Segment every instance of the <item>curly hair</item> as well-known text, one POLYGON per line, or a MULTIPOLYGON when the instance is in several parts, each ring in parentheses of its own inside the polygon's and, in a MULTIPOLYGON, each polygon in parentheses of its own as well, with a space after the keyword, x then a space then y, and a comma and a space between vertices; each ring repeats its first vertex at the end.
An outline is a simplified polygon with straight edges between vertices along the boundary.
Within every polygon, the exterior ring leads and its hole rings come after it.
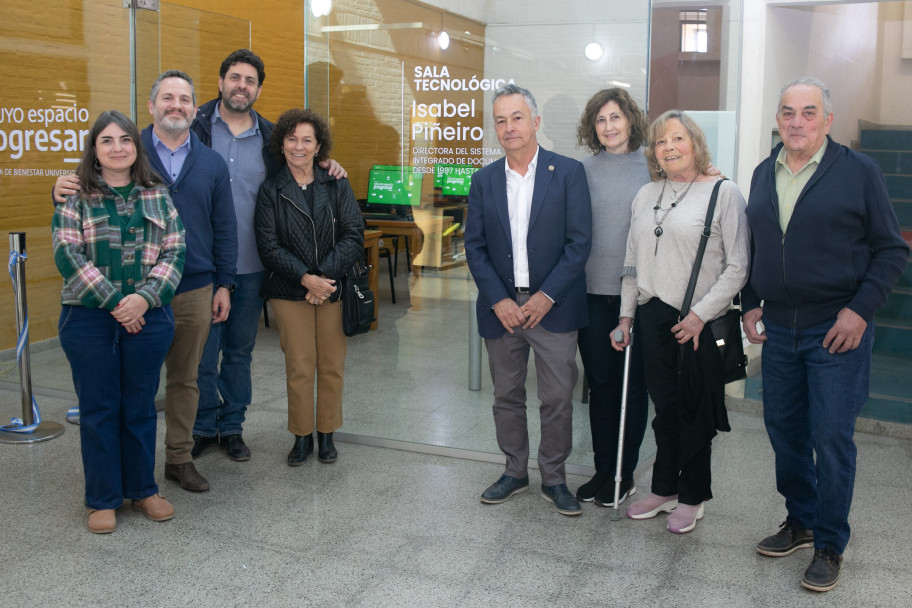
POLYGON ((603 106, 609 102, 615 101, 628 121, 629 131, 628 152, 632 152, 640 148, 645 140, 648 124, 644 115, 636 103, 626 90, 618 87, 601 90, 594 94, 587 103, 580 120, 577 130, 578 147, 585 147, 595 154, 604 149, 599 140, 595 125, 596 117, 603 106))
POLYGON ((695 168, 698 174, 704 174, 712 162, 710 153, 704 133, 697 123, 681 110, 669 110, 662 114, 649 126, 646 143, 643 149, 653 181, 657 181, 666 177, 664 171, 659 164, 655 152, 656 140, 666 134, 668 121, 674 119, 679 121, 691 138, 693 147, 695 168))
POLYGON ((282 151, 284 139, 288 134, 293 132, 300 124, 309 124, 313 127, 316 140, 320 147, 314 158, 314 163, 319 163, 327 159, 332 148, 332 139, 328 123, 323 117, 309 109, 292 108, 283 113, 277 120, 270 139, 270 150, 279 161, 285 162, 282 151))

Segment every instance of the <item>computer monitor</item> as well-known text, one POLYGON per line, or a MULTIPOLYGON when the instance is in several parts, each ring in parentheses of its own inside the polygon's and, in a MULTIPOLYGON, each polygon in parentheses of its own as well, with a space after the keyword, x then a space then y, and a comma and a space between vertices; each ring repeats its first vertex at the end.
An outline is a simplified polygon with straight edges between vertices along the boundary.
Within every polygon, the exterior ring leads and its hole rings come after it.
POLYGON ((468 165, 435 165, 435 180, 434 184, 435 188, 440 188, 442 195, 451 196, 468 196, 472 174, 477 170, 474 166, 468 165))
POLYGON ((422 175, 413 172, 412 167, 388 166, 376 166, 370 170, 367 198, 368 203, 374 205, 399 205, 415 207, 420 205, 422 182, 422 175))

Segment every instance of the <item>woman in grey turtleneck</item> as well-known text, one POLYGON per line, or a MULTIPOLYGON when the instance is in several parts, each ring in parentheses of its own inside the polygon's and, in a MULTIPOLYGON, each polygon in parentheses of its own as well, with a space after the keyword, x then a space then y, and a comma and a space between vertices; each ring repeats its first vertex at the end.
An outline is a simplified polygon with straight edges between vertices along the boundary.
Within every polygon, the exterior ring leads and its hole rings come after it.
MULTIPOLYGON (((578 143, 594 153, 582 161, 586 170, 592 205, 592 247, 586 269, 589 315, 589 326, 579 331, 578 341, 590 393, 589 410, 596 475, 576 491, 580 501, 592 501, 601 506, 613 506, 623 376, 624 356, 610 347, 610 333, 619 323, 621 280, 631 216, 631 203, 641 187, 651 181, 646 159, 641 149, 648 125, 642 112, 624 88, 599 90, 587 103, 578 127, 578 143)), ((633 476, 647 423, 648 399, 644 378, 641 349, 634 340, 629 379, 624 451, 622 457, 622 478, 619 502, 636 492, 633 476)))

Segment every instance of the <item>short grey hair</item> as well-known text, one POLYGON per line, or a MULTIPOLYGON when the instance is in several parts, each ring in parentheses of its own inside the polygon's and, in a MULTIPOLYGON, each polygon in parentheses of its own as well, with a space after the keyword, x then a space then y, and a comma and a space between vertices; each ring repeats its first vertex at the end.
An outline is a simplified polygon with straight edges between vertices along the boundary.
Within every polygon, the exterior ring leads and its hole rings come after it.
POLYGON ((806 76, 802 76, 786 83, 780 91, 777 107, 777 115, 782 107, 782 98, 788 89, 794 86, 803 85, 815 87, 819 89, 822 95, 823 109, 825 116, 832 114, 832 104, 829 90, 823 82, 817 78, 806 76))
POLYGON ((532 94, 529 90, 525 89, 514 84, 506 84, 495 90, 492 102, 492 105, 499 97, 514 95, 518 94, 523 96, 530 110, 532 120, 534 120, 539 114, 536 102, 532 94))
POLYGON ((196 106, 195 91, 192 79, 187 73, 179 70, 167 70, 159 75, 152 87, 150 93, 150 101, 155 102, 159 91, 162 80, 169 78, 179 78, 185 80, 190 86, 193 105, 196 106))

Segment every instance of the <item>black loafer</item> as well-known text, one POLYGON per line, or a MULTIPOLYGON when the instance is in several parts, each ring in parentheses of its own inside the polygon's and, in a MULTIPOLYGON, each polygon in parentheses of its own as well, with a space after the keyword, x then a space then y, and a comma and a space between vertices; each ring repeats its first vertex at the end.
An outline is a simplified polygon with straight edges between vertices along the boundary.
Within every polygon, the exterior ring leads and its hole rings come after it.
POLYGON ((338 454, 334 446, 332 433, 322 433, 318 431, 317 433, 318 453, 318 459, 324 463, 332 463, 336 461, 338 454))
POLYGON ((244 441, 241 434, 231 434, 233 435, 224 436, 223 440, 228 456, 231 460, 240 462, 250 460, 251 456, 251 453, 244 441))
POLYGON ((191 450, 191 457, 195 459, 202 453, 207 446, 218 444, 219 440, 218 437, 206 437, 194 434, 193 437, 193 446, 191 450))
POLYGON ((313 435, 301 436, 296 435, 294 443, 292 448, 288 455, 287 461, 289 466, 299 466, 303 465, 307 458, 313 451, 313 435))

